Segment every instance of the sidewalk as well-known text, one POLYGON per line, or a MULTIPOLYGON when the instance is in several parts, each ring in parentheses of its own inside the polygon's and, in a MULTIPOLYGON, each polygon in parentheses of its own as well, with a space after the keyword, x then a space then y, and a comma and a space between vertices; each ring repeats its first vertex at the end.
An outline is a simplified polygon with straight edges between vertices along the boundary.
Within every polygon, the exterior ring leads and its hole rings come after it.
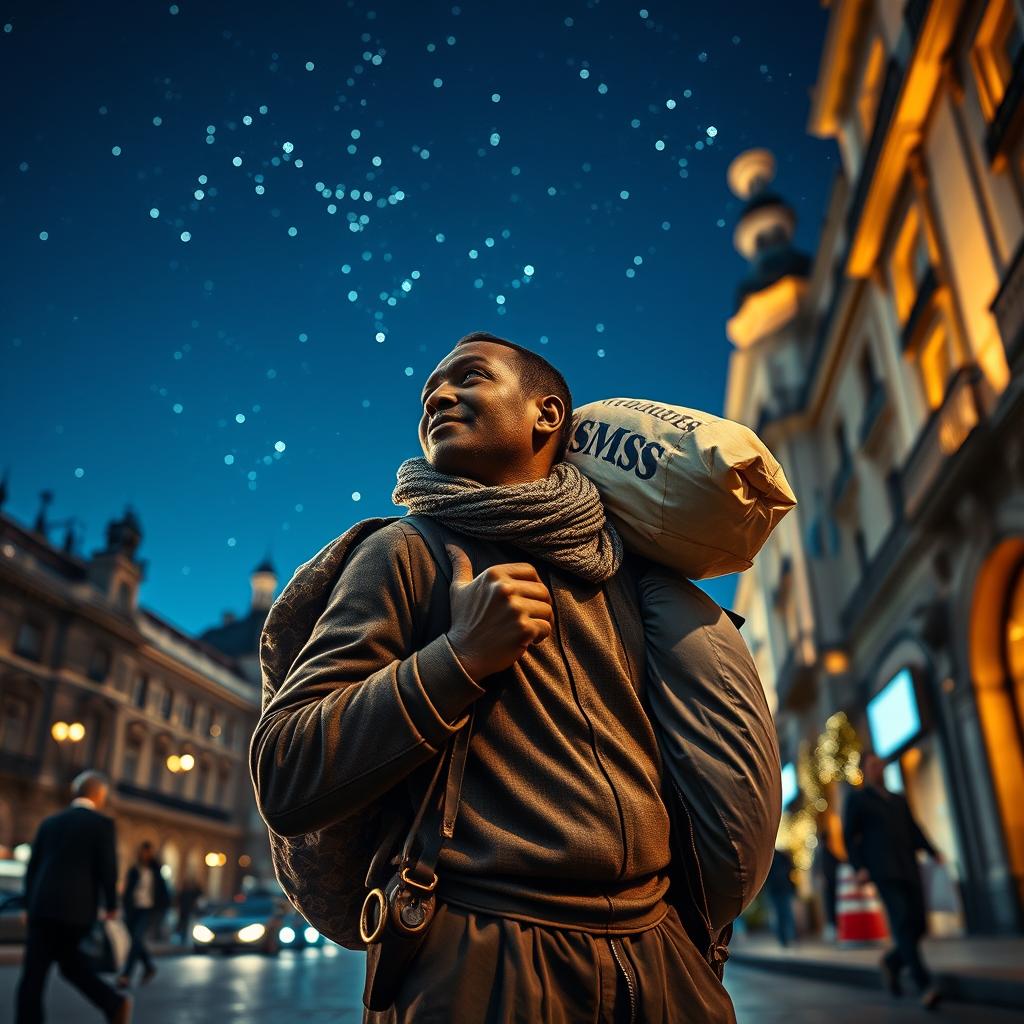
MULTIPOLYGON (((1024 938, 1004 937, 971 937, 962 938, 926 939, 922 945, 924 957, 948 999, 1024 1010, 1024 938)), ((878 963, 887 945, 841 946, 812 939, 802 941, 788 949, 782 949, 773 938, 760 934, 735 937, 730 944, 730 962, 803 977, 875 988, 882 988, 878 963)), ((904 976, 904 992, 914 993, 913 983, 904 976)))

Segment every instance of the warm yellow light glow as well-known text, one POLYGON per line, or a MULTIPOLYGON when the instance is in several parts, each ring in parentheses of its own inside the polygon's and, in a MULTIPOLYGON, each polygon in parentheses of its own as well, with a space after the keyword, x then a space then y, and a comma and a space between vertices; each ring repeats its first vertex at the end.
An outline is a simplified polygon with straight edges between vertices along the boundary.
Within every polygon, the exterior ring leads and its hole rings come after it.
POLYGON ((214 933, 203 924, 196 924, 192 931, 193 938, 198 942, 207 943, 211 942, 215 937, 214 933))
POLYGON ((209 730, 210 736, 215 738, 220 736, 221 732, 221 728, 219 724, 215 723, 211 725, 209 730))
POLYGON ((205 862, 208 867, 216 867, 220 865, 219 853, 214 852, 208 852, 205 857, 205 862))
POLYGON ((244 854, 239 857, 238 862, 239 866, 244 868, 249 866, 251 863, 251 856, 244 854))
POLYGON ((240 929, 237 933, 237 938, 242 942, 249 943, 258 941, 263 938, 266 932, 265 926, 260 923, 254 923, 240 929))
POLYGON ((984 17, 977 31, 971 58, 978 86, 978 92, 986 119, 991 121, 1005 95, 1006 89, 1012 75, 1012 68, 1006 46, 1015 18, 1013 0, 993 0, 987 7, 984 17))
POLYGON ((84 738, 86 731, 85 726, 80 722, 73 722, 68 727, 68 739, 72 742, 79 742, 84 738))
POLYGON ((180 769, 185 772, 192 770, 195 764, 195 759, 193 755, 187 753, 182 755, 179 760, 180 769))
POLYGON ((169 755, 166 761, 167 768, 173 773, 178 773, 181 769, 181 758, 177 755, 169 755))
POLYGON ((807 280, 788 275, 767 288, 747 296, 738 312, 726 324, 726 334, 737 348, 744 349, 782 327, 797 315, 802 297, 807 288, 807 280))
POLYGON ((227 861, 227 856, 223 853, 218 853, 218 866, 224 866, 227 861))
POLYGON ((58 742, 63 742, 68 739, 69 731, 69 727, 67 723, 62 721, 54 722, 51 729, 51 736, 58 742))
POLYGON ((823 660, 824 667, 827 673, 831 675, 839 675, 848 671, 849 667, 849 660, 845 651, 836 649, 825 652, 823 660))

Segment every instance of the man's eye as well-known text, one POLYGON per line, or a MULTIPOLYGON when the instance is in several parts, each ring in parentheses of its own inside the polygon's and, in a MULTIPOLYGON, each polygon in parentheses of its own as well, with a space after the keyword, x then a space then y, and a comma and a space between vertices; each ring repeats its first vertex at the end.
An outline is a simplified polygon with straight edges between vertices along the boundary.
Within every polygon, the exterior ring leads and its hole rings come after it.
POLYGON ((463 383, 471 374, 476 374, 479 376, 483 377, 482 372, 476 369, 470 369, 465 371, 463 375, 463 383))

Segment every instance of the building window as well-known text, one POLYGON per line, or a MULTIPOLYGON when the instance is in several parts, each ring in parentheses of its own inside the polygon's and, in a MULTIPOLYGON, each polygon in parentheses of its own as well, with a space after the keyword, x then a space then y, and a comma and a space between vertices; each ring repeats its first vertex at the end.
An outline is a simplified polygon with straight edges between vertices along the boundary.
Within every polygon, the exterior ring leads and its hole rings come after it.
POLYGON ((160 704, 160 713, 162 718, 166 721, 170 720, 173 708, 173 691, 168 687, 164 687, 161 693, 160 704))
POLYGON ((0 719, 0 751, 12 754, 23 754, 28 736, 31 711, 31 705, 28 699, 12 695, 8 695, 3 698, 0 708, 2 715, 0 719))
POLYGON ((197 770, 197 774, 195 796, 195 800, 199 803, 204 804, 208 802, 208 795, 210 775, 210 765, 205 759, 200 761, 197 770))
POLYGON ((196 704, 194 699, 188 699, 183 703, 181 714, 181 723, 184 729, 190 730, 194 724, 196 704))
POLYGON ((224 722, 222 739, 226 748, 233 749, 235 723, 233 719, 227 718, 224 722))
POLYGON ((140 738, 130 734, 127 738, 122 761, 122 778, 131 784, 137 783, 142 751, 142 742, 140 738))
POLYGON ((861 135, 865 142, 870 138, 884 82, 886 66, 886 49, 881 35, 876 35, 872 42, 865 65, 865 70, 857 100, 857 110, 861 135))
POLYGON ((1024 691, 1024 564, 1018 570, 1010 594, 1005 639, 1007 663, 1011 679, 1018 694, 1024 691))
POLYGON ((142 709, 146 708, 149 684, 149 677, 145 674, 140 672, 136 674, 133 685, 132 702, 135 706, 142 709))
POLYGON ((92 680, 98 682, 105 682, 110 672, 111 660, 111 653, 107 648, 98 645, 93 648, 88 667, 88 677, 92 680))
POLYGON ((160 790, 165 777, 169 773, 166 768, 167 748, 165 743, 157 743, 153 748, 150 766, 150 772, 149 787, 154 790, 160 790))
POLYGON ((116 605, 119 610, 127 612, 131 610, 131 591, 129 585, 122 581, 117 588, 116 597, 116 605))
POLYGON ((934 322, 917 351, 917 363, 925 399, 930 410, 936 410, 942 405, 950 379, 959 365, 950 332, 944 318, 940 316, 934 322))
POLYGON ((907 323, 923 282, 931 265, 931 260, 920 211, 917 205, 911 205, 896 238, 890 258, 889 269, 897 317, 901 326, 907 323))
POLYGON ((989 4, 979 27, 971 53, 971 60, 982 108, 987 121, 993 121, 1004 98, 1024 41, 1020 15, 1013 0, 995 0, 989 4))
POLYGON ((31 619, 23 619, 17 633, 14 651, 19 656, 29 660, 42 661, 43 633, 43 626, 39 621, 31 619))

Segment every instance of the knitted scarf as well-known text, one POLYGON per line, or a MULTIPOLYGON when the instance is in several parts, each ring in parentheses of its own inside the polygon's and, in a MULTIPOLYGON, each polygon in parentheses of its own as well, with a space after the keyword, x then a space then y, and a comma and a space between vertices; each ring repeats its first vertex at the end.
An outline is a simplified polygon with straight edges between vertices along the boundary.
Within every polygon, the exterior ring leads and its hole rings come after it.
POLYGON ((608 520, 597 487, 574 466, 563 461, 555 465, 548 477, 520 484, 487 486, 468 478, 442 474, 421 457, 408 460, 399 467, 392 501, 413 513, 432 517, 454 531, 479 539, 508 543, 592 582, 604 582, 618 570, 623 556, 622 539, 608 520))

